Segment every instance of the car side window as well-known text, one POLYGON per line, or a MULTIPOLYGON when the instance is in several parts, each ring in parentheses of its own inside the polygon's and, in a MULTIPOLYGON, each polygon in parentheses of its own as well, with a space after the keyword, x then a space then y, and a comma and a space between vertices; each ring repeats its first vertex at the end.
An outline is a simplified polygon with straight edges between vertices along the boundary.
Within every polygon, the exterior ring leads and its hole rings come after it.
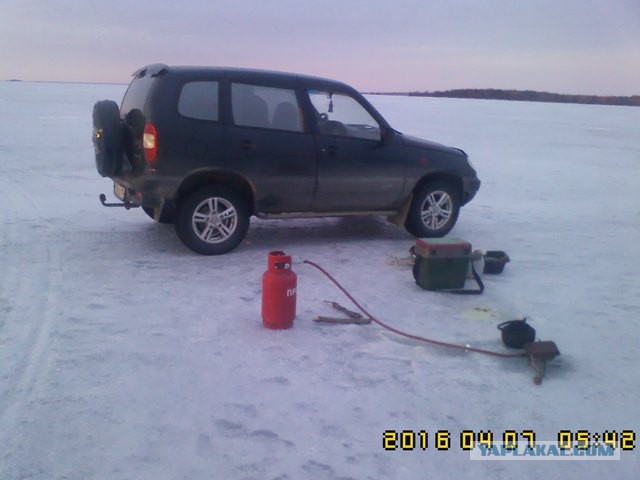
POLYGON ((254 127, 281 130, 293 132, 303 132, 303 126, 300 107, 294 90, 290 89, 268 87, 237 83, 232 83, 231 88, 232 111, 235 125, 246 127, 254 127))
POLYGON ((219 83, 215 81, 196 81, 186 83, 182 88, 178 103, 178 110, 180 114, 186 117, 200 120, 219 121, 219 99, 218 95, 219 87, 219 83))
POLYGON ((350 137, 372 140, 381 140, 381 134, 380 125, 358 101, 349 95, 322 91, 312 90, 308 92, 310 100, 316 111, 318 122, 319 133, 325 135, 332 135, 350 137))

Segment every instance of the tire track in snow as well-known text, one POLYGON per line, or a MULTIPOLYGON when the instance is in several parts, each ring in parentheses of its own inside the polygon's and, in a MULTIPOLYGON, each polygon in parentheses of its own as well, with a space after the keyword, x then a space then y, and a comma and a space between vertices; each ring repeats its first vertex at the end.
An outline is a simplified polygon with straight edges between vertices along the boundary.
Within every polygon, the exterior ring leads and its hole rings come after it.
POLYGON ((43 215, 39 204, 31 194, 10 181, 0 179, 0 201, 3 207, 0 211, 0 224, 2 232, 0 239, 0 269, 3 276, 0 287, 0 443, 4 445, 3 457, 9 456, 18 445, 20 435, 16 430, 21 422, 29 418, 29 405, 42 385, 40 379, 46 375, 50 349, 50 336, 57 300, 55 293, 56 286, 61 280, 59 248, 52 233, 52 225, 43 215))

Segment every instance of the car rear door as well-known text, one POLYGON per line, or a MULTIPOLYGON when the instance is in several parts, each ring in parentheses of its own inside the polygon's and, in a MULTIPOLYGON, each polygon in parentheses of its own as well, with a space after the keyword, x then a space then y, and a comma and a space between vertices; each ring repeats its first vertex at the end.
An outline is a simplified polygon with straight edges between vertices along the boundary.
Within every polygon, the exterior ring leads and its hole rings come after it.
POLYGON ((235 76, 231 72, 228 76, 229 106, 229 124, 226 136, 228 167, 246 177, 255 189, 256 211, 264 213, 279 213, 308 211, 315 190, 316 178, 316 156, 315 143, 301 109, 296 78, 292 77, 290 81, 271 82, 266 79, 252 79, 242 75, 235 76))

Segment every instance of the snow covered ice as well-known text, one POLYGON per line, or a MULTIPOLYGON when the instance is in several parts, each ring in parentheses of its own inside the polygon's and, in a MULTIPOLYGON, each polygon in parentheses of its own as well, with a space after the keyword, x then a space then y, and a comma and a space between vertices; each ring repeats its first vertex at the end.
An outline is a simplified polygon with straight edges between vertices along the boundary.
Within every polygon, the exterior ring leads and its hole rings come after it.
POLYGON ((171 227, 155 224, 142 212, 102 208, 97 196, 104 191, 112 201, 112 183, 95 172, 91 139, 91 108, 96 100, 122 98, 125 86, 24 83, 1 83, 0 89, 0 479, 274 479, 577 478, 638 479, 640 450, 622 452, 620 461, 531 462, 474 462, 458 445, 460 431, 535 430, 538 440, 555 440, 559 430, 640 431, 639 335, 640 331, 640 112, 639 108, 376 96, 369 98, 398 130, 465 149, 484 182, 477 197, 463 209, 451 236, 466 239, 476 248, 505 250, 512 259, 502 275, 484 277, 486 289, 482 296, 462 297, 420 290, 407 267, 391 264, 393 256, 404 257, 415 240, 381 218, 252 221, 246 241, 233 253, 215 258, 194 255, 179 242, 171 227), (273 248, 317 262, 334 274, 375 316, 405 331, 445 341, 503 351, 497 323, 526 315, 540 339, 556 341, 562 355, 549 364, 542 386, 533 385, 534 372, 524 359, 503 359, 418 344, 371 325, 318 325, 311 320, 317 315, 336 315, 322 300, 349 303, 320 273, 305 265, 294 265, 298 278, 298 313, 293 330, 273 332, 262 327, 260 315, 261 276, 273 248), (430 433, 428 450, 384 451, 383 431, 424 430, 430 433), (432 437, 438 429, 451 431, 451 450, 437 451, 432 437))

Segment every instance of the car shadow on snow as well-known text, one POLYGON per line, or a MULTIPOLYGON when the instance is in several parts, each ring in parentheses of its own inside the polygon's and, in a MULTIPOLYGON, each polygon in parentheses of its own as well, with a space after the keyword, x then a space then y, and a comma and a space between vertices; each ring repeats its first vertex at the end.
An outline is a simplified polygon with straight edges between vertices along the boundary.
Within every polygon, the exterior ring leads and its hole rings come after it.
POLYGON ((403 229, 388 222, 383 217, 362 216, 348 217, 284 220, 264 220, 253 218, 246 238, 239 248, 255 247, 260 248, 270 248, 284 244, 300 246, 333 243, 349 243, 365 241, 413 241, 413 237, 403 229))
MULTIPOLYGON (((329 244, 334 246, 338 243, 346 246, 361 242, 375 244, 375 242, 401 241, 411 245, 415 239, 403 229, 388 222, 382 217, 360 216, 354 217, 320 218, 310 219, 264 220, 252 218, 247 236, 238 247, 226 255, 231 255, 258 250, 268 250, 329 244)), ((128 225, 118 232, 120 246, 124 244, 131 255, 146 253, 157 253, 181 256, 198 256, 182 244, 176 235, 173 226, 146 222, 128 225)))

